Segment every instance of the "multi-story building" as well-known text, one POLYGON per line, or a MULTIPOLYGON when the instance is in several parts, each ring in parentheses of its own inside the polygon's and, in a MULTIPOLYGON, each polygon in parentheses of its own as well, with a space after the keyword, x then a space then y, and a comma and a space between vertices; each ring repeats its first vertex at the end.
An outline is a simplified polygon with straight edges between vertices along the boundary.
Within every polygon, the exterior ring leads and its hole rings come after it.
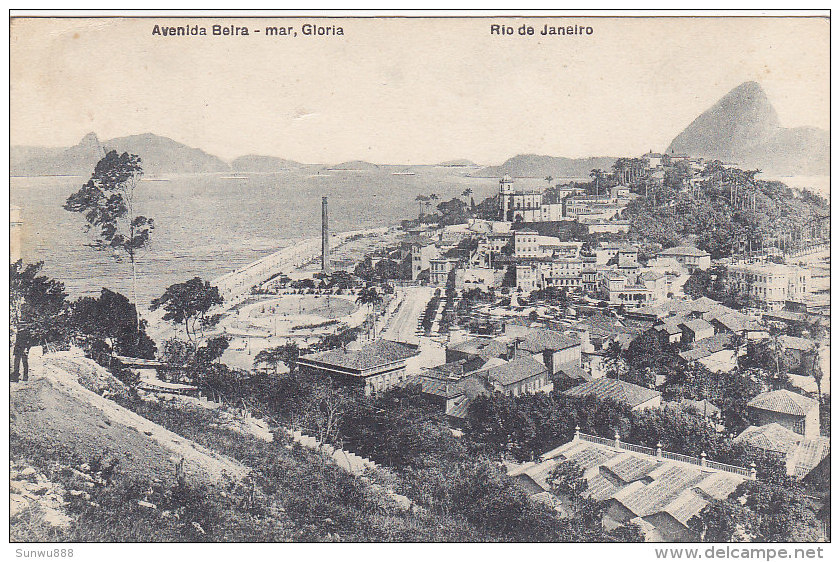
POLYGON ((549 262, 543 263, 541 269, 543 283, 543 287, 554 286, 558 287, 577 288, 582 287, 582 282, 583 262, 579 259, 556 259, 549 262))
POLYGON ((603 297, 612 305, 623 305, 627 307, 640 307, 652 304, 663 299, 667 296, 667 283, 665 275, 648 277, 641 275, 637 276, 610 271, 603 276, 600 286, 603 297))
POLYGON ((698 269, 705 270, 711 266, 711 257, 709 253, 692 246, 679 246, 663 250, 658 255, 665 258, 672 258, 685 267, 691 273, 698 269))
POLYGON ((542 287, 542 277, 541 268, 539 263, 530 263, 528 264, 518 264, 515 266, 516 276, 516 285, 517 289, 526 292, 532 292, 542 287))
POLYGON ((406 361, 419 353, 418 346, 405 343, 386 340, 377 340, 359 349, 343 348, 300 356, 296 366, 302 371, 321 377, 330 377, 335 384, 357 389, 367 395, 388 390, 389 388, 403 384, 406 379, 406 361))
POLYGON ((651 150, 649 153, 645 154, 642 158, 648 162, 649 168, 654 169, 660 168, 662 165, 663 155, 659 153, 653 153, 651 150))
POLYGON ((499 220, 514 222, 518 220, 525 222, 540 222, 542 214, 542 192, 538 190, 516 190, 513 186, 513 180, 509 175, 505 175, 500 181, 499 194, 500 203, 499 220))
POLYGON ((543 222, 552 222, 561 221, 565 219, 563 203, 541 203, 541 209, 540 220, 543 222))
POLYGON ((630 222, 627 220, 613 220, 609 221, 599 221, 587 223, 589 234, 599 233, 624 234, 628 233, 630 229, 630 222))
POLYGON ((761 426, 776 423, 794 432, 809 438, 815 438, 820 436, 819 413, 819 405, 816 400, 788 390, 782 389, 759 394, 746 404, 754 425, 761 426))
POLYGON ((411 268, 412 280, 416 280, 422 271, 430 269, 430 260, 439 257, 439 249, 433 244, 428 244, 416 243, 411 245, 411 268))
POLYGON ((808 269, 796 266, 768 263, 753 263, 751 264, 737 264, 729 266, 728 270, 734 277, 739 287, 746 291, 758 301, 762 307, 774 310, 783 308, 787 300, 795 300, 803 298, 810 292, 811 275, 808 269))
POLYGON ((568 248, 561 245, 559 238, 550 236, 543 236, 532 230, 525 229, 514 231, 514 256, 517 258, 531 258, 544 259, 553 257, 562 248, 567 252, 568 248))
POLYGON ((528 292, 552 286, 571 289, 578 289, 583 287, 583 261, 579 258, 572 259, 562 258, 517 264, 516 269, 516 287, 524 292, 528 292))
POLYGON ((638 267, 638 248, 627 244, 603 243, 595 249, 595 265, 602 265, 606 264, 612 260, 616 260, 618 267, 638 267))
POLYGON ((449 275, 457 266, 457 260, 446 258, 435 258, 429 260, 430 266, 430 284, 434 286, 445 286, 447 282, 449 275))

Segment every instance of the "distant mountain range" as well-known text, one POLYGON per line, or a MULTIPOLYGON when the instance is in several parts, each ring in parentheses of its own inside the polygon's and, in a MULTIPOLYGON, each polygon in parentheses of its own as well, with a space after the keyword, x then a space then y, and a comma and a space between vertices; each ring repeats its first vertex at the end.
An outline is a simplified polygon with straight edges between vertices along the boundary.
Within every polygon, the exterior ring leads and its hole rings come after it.
POLYGON ((226 162, 197 148, 192 148, 167 138, 148 133, 100 141, 94 133, 89 133, 77 145, 67 148, 21 147, 12 147, 10 155, 10 174, 16 176, 75 175, 89 175, 107 148, 139 155, 145 175, 150 176, 168 173, 201 173, 230 171, 230 167, 226 162))
POLYGON ((744 168, 760 169, 767 173, 778 175, 827 175, 829 170, 829 131, 811 127, 784 128, 761 86, 755 82, 746 82, 733 89, 696 119, 672 141, 667 151, 735 163, 744 168))
POLYGON ((471 161, 467 159, 456 159, 439 163, 437 166, 442 167, 478 167, 478 165, 471 161))
POLYGON ((245 173, 271 173, 286 170, 300 168, 304 166, 304 164, 290 160, 270 156, 252 155, 247 155, 234 159, 231 164, 231 169, 236 172, 245 173))
POLYGON ((513 156, 500 166, 487 167, 470 174, 475 177, 500 177, 506 174, 516 177, 534 177, 543 178, 550 176, 557 178, 568 177, 587 178, 592 169, 610 170, 617 157, 593 157, 573 159, 569 158, 530 154, 513 156))
MULTIPOLYGON (((772 175, 829 175, 829 131, 810 127, 784 128, 761 86, 755 82, 746 82, 731 91, 696 119, 672 141, 667 151, 735 163, 745 168, 757 168, 772 175)), ((139 155, 146 175, 189 173, 238 172, 269 173, 304 167, 309 165, 272 156, 249 155, 236 158, 230 164, 215 156, 165 137, 149 133, 100 141, 94 133, 89 133, 75 146, 64 148, 25 146, 12 146, 10 152, 10 174, 14 176, 89 175, 106 148, 139 155)), ((617 157, 569 158, 532 154, 516 155, 500 165, 481 168, 470 173, 475 177, 498 177, 508 174, 514 177, 561 178, 568 177, 587 178, 592 169, 609 170, 617 157)), ((361 161, 351 161, 323 168, 332 170, 373 171, 381 169, 377 164, 361 161)), ((460 167, 477 167, 472 161, 461 159, 441 163, 437 166, 460 167)))
POLYGON ((325 167, 326 169, 331 170, 365 171, 375 170, 380 169, 378 165, 363 161, 355 160, 325 167))

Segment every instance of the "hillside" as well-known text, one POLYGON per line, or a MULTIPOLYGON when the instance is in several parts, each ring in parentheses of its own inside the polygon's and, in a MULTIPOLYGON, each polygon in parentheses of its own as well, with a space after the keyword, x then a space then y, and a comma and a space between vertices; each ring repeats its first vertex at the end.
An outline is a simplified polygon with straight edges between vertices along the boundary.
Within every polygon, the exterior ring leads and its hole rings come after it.
POLYGON ((364 171, 378 170, 379 166, 368 162, 356 160, 325 167, 330 170, 364 171))
POLYGON ((262 424, 225 407, 188 398, 159 399, 152 396, 117 397, 126 388, 109 373, 77 352, 60 352, 44 356, 32 352, 29 381, 12 384, 10 404, 10 537, 17 542, 260 542, 475 541, 479 535, 462 521, 424 511, 412 511, 381 483, 376 470, 357 477, 342 468, 321 451, 311 451, 292 443, 282 432, 267 432, 262 424), (184 458, 184 480, 176 478, 175 465, 184 458), (101 396, 97 392, 117 398, 121 404, 101 396))
POLYGON ((531 154, 514 156, 499 166, 487 167, 470 174, 474 177, 499 177, 508 174, 514 177, 532 177, 543 178, 549 176, 560 178, 565 177, 588 178, 591 170, 596 169, 609 170, 617 158, 611 157, 592 157, 575 159, 531 154))
POLYGON ((276 157, 257 155, 247 155, 236 158, 231 164, 231 168, 234 172, 247 173, 271 173, 284 171, 290 169, 299 168, 303 166, 301 163, 276 157))
MULTIPOLYGON (((211 483, 221 481, 225 474, 237 478, 243 477, 247 471, 241 464, 192 443, 83 386, 79 381, 80 376, 91 379, 88 360, 66 354, 46 358, 32 357, 32 379, 13 388, 10 399, 10 433, 13 440, 39 450, 54 459, 68 462, 85 463, 96 457, 119 460, 121 470, 142 478, 174 479, 176 461, 184 457, 187 472, 196 482, 211 483)), ((114 378, 99 367, 100 379, 114 378)))
POLYGON ((829 157, 829 132, 820 129, 807 127, 784 128, 780 122, 775 110, 761 86, 755 82, 746 82, 733 89, 696 119, 671 142, 666 151, 736 163, 743 169, 760 169, 767 173, 779 175, 828 175, 829 157))
POLYGON ((442 167, 477 167, 478 165, 470 160, 466 159, 456 159, 439 163, 437 166, 442 167))
POLYGON ((14 176, 89 175, 96 163, 104 155, 103 150, 110 149, 140 155, 145 176, 166 174, 189 173, 207 173, 228 171, 230 167, 222 160, 199 149, 190 147, 168 138, 155 135, 150 133, 117 138, 102 141, 93 133, 89 133, 76 145, 68 148, 12 147, 10 155, 10 174, 14 176))

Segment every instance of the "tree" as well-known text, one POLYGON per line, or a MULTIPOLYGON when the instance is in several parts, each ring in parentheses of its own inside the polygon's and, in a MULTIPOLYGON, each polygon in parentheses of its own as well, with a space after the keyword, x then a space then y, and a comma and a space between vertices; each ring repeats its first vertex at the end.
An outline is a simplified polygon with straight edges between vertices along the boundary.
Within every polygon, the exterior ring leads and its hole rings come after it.
POLYGON ((300 350, 296 342, 291 342, 281 346, 265 349, 260 351, 255 358, 254 365, 264 364, 273 367, 274 374, 278 375, 277 367, 281 362, 288 367, 290 374, 293 372, 298 358, 300 354, 300 350))
POLYGON ((322 445, 328 443, 336 444, 339 448, 343 448, 343 439, 341 431, 343 418, 348 407, 348 398, 340 390, 333 388, 331 380, 324 380, 316 382, 307 405, 304 420, 307 427, 315 432, 315 436, 322 445))
MULTIPOLYGON (((590 496, 588 484, 582 469, 574 460, 558 463, 548 476, 547 481, 552 493, 563 500, 563 506, 567 508, 569 513, 565 520, 570 526, 569 531, 577 541, 586 542, 601 540, 604 538, 603 519, 605 511, 605 505, 597 501, 590 496)), ((635 534, 630 533, 634 540, 639 541, 638 530, 635 534)), ((619 536, 628 535, 629 528, 620 532, 619 536)))
POLYGON ((157 348, 145 331, 146 320, 140 320, 140 334, 135 333, 138 322, 136 306, 123 295, 102 287, 99 297, 83 297, 72 303, 69 318, 70 329, 78 334, 89 336, 106 342, 109 349, 119 355, 150 359, 154 358, 157 348))
POLYGON ((165 312, 163 319, 184 327, 187 338, 195 351, 197 351, 207 329, 214 327, 220 322, 221 318, 219 314, 209 315, 210 310, 215 306, 223 304, 224 300, 217 287, 211 286, 209 282, 196 277, 186 282, 174 284, 167 288, 162 296, 152 301, 151 310, 163 308, 165 312))
POLYGON ((571 514, 574 518, 578 512, 582 502, 586 499, 588 490, 588 483, 584 476, 583 469, 574 461, 559 462, 546 479, 549 485, 553 494, 559 497, 566 499, 571 508, 571 514))
POLYGON ((465 200, 464 201, 465 205, 470 205, 467 201, 470 197, 473 192, 472 188, 467 188, 462 191, 461 195, 463 196, 465 200))
MULTIPOLYGON (((140 157, 129 153, 118 154, 116 150, 110 150, 96 165, 94 171, 89 180, 76 192, 69 196, 64 205, 65 210, 84 214, 86 222, 86 231, 95 230, 96 232, 92 247, 101 251, 111 251, 117 260, 124 254, 128 256, 131 267, 133 283, 133 301, 137 304, 137 252, 148 246, 154 225, 153 219, 137 214, 135 192, 139 180, 143 174, 140 157)), ((139 342, 141 326, 138 314, 136 326, 136 336, 139 342)))
POLYGON ((374 310, 376 305, 382 302, 382 297, 375 287, 368 287, 361 290, 356 299, 356 304, 367 305, 372 316, 373 320, 373 329, 374 337, 376 334, 376 322, 374 310))
POLYGON ((458 198, 453 198, 448 201, 443 201, 436 206, 440 214, 438 222, 440 226, 444 226, 467 223, 469 218, 469 212, 466 204, 458 198))
POLYGON ((771 339, 773 356, 775 364, 775 375, 772 383, 774 388, 780 388, 786 379, 789 366, 789 362, 786 355, 780 340, 780 336, 783 335, 783 331, 776 327, 771 325, 769 328, 769 334, 771 339))
POLYGON ((736 501, 727 499, 711 501, 697 514, 688 521, 688 527, 701 542, 747 542, 755 539, 753 528, 755 524, 755 517, 751 512, 736 501))
POLYGON ((424 204, 428 201, 428 198, 424 195, 421 194, 416 196, 415 201, 417 201, 419 205, 419 217, 422 217, 423 213, 423 208, 424 204))
POLYGON ((756 540, 768 542, 813 542, 822 539, 821 527, 813 508, 801 487, 788 482, 782 485, 776 482, 760 480, 749 480, 739 485, 734 494, 746 508, 750 509, 756 516, 756 540))
POLYGON ((20 366, 23 362, 23 379, 28 380, 28 353, 31 347, 60 338, 64 333, 64 318, 66 295, 63 283, 45 276, 38 275, 43 266, 43 261, 24 266, 21 259, 10 265, 9 287, 10 291, 10 327, 14 359, 13 380, 18 380, 20 373, 20 366))
POLYGON ((195 355, 195 364, 198 369, 205 368, 220 359, 229 346, 228 336, 220 335, 208 339, 205 345, 197 349, 195 355))
POLYGON ((595 195, 600 195, 600 188, 604 178, 605 174, 604 170, 598 169, 592 169, 589 175, 593 178, 594 182, 595 195))
POLYGON ((625 374, 627 370, 626 364, 622 357, 623 351, 619 343, 615 341, 611 341, 604 353, 604 364, 606 375, 607 377, 621 380, 623 374, 625 374))

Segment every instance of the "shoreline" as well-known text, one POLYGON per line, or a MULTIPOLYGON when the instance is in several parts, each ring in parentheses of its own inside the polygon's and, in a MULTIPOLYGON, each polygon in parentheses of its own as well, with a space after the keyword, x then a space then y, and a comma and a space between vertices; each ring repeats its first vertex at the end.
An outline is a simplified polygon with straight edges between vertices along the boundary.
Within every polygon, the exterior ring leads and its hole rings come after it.
MULTIPOLYGON (((294 239, 289 239, 289 243, 272 253, 237 269, 210 280, 211 285, 216 286, 224 300, 220 310, 224 314, 249 297, 251 288, 267 279, 275 273, 289 273, 304 266, 320 255, 321 249, 321 237, 302 237, 294 239)), ((352 239, 359 237, 382 236, 400 226, 391 225, 346 231, 332 234, 330 238, 331 254, 352 239)), ((149 322, 148 334, 157 341, 162 341, 175 335, 177 328, 162 320, 163 311, 151 311, 144 307, 145 311, 140 315, 149 322)))
MULTIPOLYGON (((230 272, 211 280, 211 284, 218 287, 227 304, 247 294, 254 285, 265 280, 272 274, 285 272, 282 269, 298 269, 320 255, 321 249, 321 237, 305 237, 296 239, 291 239, 290 243, 275 252, 230 272)), ((338 249, 351 238, 358 236, 384 235, 395 226, 384 226, 336 233, 330 236, 330 246, 331 252, 338 249)))

